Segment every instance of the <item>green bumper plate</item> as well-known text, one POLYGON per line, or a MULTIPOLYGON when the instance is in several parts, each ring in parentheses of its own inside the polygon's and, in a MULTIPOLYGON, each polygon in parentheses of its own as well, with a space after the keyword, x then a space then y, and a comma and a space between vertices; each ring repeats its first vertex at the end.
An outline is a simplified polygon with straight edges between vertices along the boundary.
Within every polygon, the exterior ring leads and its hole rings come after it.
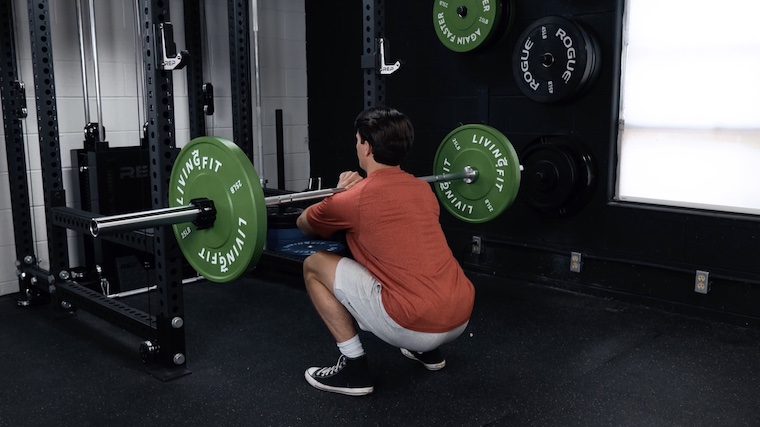
POLYGON ((230 282, 257 265, 266 241, 267 225, 267 213, 263 191, 258 177, 250 161, 242 150, 234 143, 222 138, 205 136, 191 140, 180 152, 172 169, 169 192, 169 203, 171 207, 187 205, 194 198, 205 198, 213 200, 217 214, 212 228, 199 229, 191 222, 174 224, 173 229, 182 252, 190 264, 200 275, 213 282, 230 282))
POLYGON ((478 171, 477 179, 469 184, 462 180, 442 181, 434 184, 436 195, 445 209, 460 220, 471 223, 482 223, 494 219, 514 202, 520 187, 520 165, 517 153, 507 138, 499 131, 489 126, 477 124, 470 124, 459 127, 448 134, 439 146, 434 161, 433 169, 435 174, 457 173, 469 166, 478 171))
POLYGON ((475 50, 484 45, 492 38, 497 31, 497 27, 501 14, 501 7, 500 0, 454 0, 450 1, 436 0, 433 7, 433 24, 435 32, 442 44, 452 51, 459 52, 467 52, 475 50))

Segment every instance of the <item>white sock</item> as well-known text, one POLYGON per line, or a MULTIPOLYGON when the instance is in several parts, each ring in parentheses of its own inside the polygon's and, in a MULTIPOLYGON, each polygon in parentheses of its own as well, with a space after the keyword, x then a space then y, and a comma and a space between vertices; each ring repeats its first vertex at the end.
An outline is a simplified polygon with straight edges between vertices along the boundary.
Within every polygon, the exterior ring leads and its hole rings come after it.
POLYGON ((363 356, 365 353, 361 342, 358 334, 348 340, 337 344, 337 345, 341 353, 350 359, 354 359, 363 356))

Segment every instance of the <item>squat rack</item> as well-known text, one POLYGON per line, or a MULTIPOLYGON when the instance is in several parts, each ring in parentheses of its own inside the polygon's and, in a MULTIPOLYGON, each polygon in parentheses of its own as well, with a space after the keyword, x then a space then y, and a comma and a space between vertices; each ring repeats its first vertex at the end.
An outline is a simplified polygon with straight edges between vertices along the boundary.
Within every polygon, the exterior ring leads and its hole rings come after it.
MULTIPOLYGON (((19 78, 13 20, 13 0, 0 0, 0 45, 6 47, 0 60, 0 88, 8 163, 19 291, 19 306, 49 301, 55 310, 68 310, 72 304, 145 339, 140 352, 150 356, 152 374, 163 380, 171 380, 191 373, 187 370, 182 279, 182 255, 171 230, 158 227, 150 234, 142 232, 126 232, 108 236, 110 241, 155 254, 157 312, 153 316, 80 285, 72 278, 67 239, 67 229, 87 234, 92 213, 65 206, 66 198, 63 182, 57 112, 49 0, 27 0, 28 11, 42 175, 49 254, 49 272, 38 266, 32 227, 22 122, 26 114, 24 85, 19 78)), ((164 53, 157 49, 162 36, 160 29, 171 22, 168 2, 159 0, 137 0, 140 6, 142 33, 142 53, 146 98, 146 137, 149 152, 151 204, 154 209, 167 207, 169 175, 176 153, 172 70, 163 68, 157 63, 164 53)), ((242 106, 233 110, 250 116, 249 90, 246 77, 250 75, 247 38, 248 30, 248 2, 228 0, 231 67, 233 105, 242 106)), ((194 56, 188 67, 191 136, 206 134, 202 106, 202 51, 197 33, 191 32, 185 43, 194 56)), ((251 121, 236 117, 233 125, 236 142, 251 156, 251 121)), ((185 21, 188 25, 201 24, 200 10, 203 0, 186 0, 184 4, 185 21)))

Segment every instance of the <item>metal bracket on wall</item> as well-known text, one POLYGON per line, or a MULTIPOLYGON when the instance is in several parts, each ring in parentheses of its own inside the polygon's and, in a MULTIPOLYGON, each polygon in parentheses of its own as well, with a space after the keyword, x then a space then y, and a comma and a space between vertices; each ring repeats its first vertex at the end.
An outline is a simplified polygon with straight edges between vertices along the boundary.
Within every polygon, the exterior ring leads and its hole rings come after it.
POLYGON ((363 69, 381 76, 390 75, 396 72, 402 65, 400 61, 396 61, 393 63, 386 63, 386 52, 385 45, 386 39, 382 37, 375 38, 375 45, 370 49, 365 42, 366 50, 370 50, 372 52, 362 55, 361 62, 362 69, 363 69))
POLYGON ((401 66, 400 60, 392 64, 385 63, 385 51, 384 38, 380 37, 379 40, 379 54, 380 56, 379 71, 381 75, 389 75, 395 73, 401 66))
POLYGON ((176 52, 176 45, 173 36, 173 25, 168 22, 158 23, 158 31, 156 32, 157 40, 157 51, 161 53, 159 66, 157 68, 161 70, 170 70, 181 69, 187 64, 190 53, 186 51, 176 52))

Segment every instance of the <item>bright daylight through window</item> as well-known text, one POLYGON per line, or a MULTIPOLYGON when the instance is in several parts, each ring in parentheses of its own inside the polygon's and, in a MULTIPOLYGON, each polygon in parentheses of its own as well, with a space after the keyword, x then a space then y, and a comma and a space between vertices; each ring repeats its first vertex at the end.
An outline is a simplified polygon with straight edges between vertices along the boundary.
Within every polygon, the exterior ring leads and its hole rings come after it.
POLYGON ((693 207, 718 211, 760 214, 760 77, 760 32, 757 28, 760 4, 757 0, 724 0, 720 2, 685 0, 628 0, 626 7, 626 20, 623 41, 623 48, 617 195, 618 200, 662 205, 693 207))

